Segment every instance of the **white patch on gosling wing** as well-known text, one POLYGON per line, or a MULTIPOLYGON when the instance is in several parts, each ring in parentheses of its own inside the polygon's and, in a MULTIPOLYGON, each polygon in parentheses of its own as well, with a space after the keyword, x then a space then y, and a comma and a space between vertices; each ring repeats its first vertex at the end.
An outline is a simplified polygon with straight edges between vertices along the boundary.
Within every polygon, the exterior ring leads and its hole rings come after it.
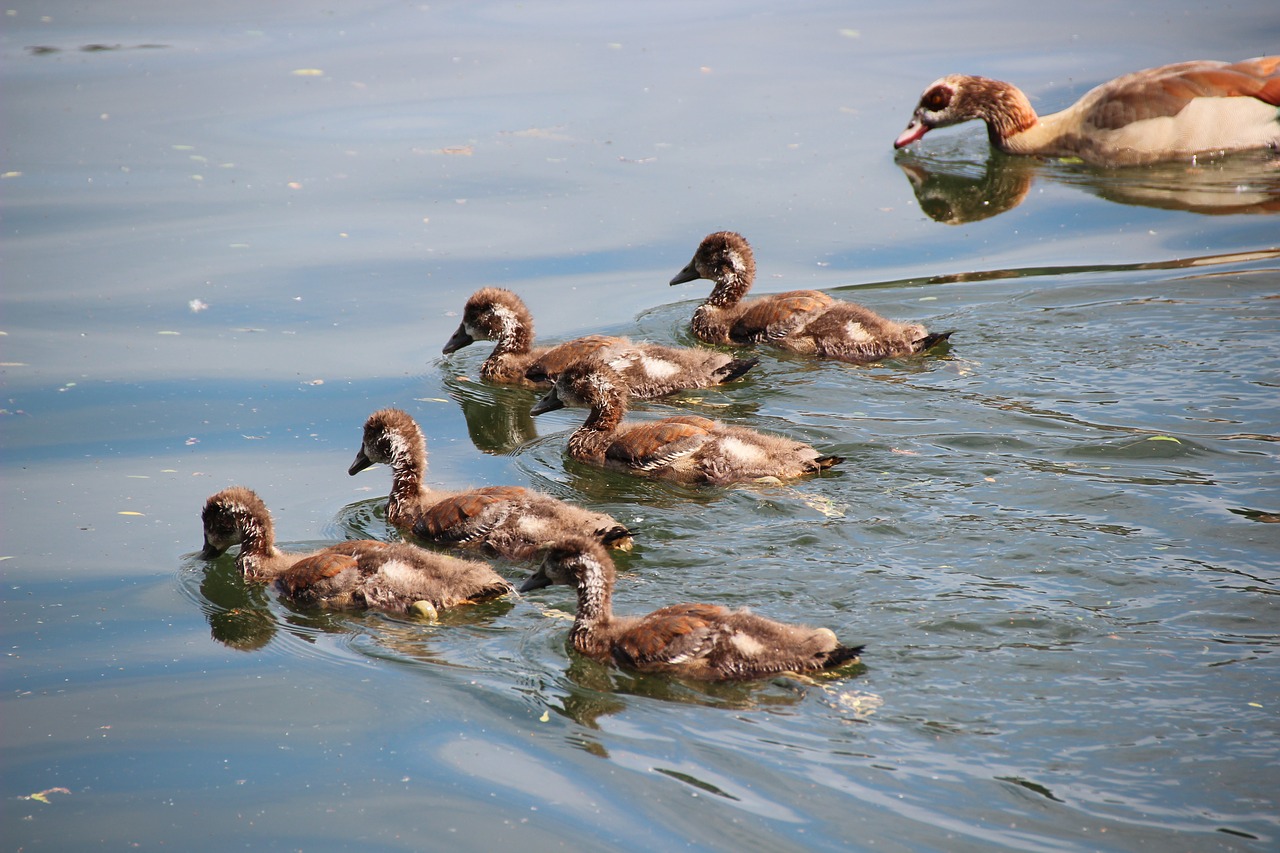
POLYGON ((421 580, 421 570, 400 559, 390 559, 379 566, 378 574, 383 577, 388 585, 410 586, 421 580))
POLYGON ((740 653, 746 657, 752 658, 757 657, 765 651, 765 646, 755 638, 748 634, 741 632, 736 632, 729 637, 731 643, 740 653))
POLYGON ((547 519, 537 515, 526 513, 516 517, 516 526, 519 532, 535 543, 547 540, 553 531, 551 526, 547 519))
POLYGON ((846 324, 845 332, 848 339, 855 343, 864 344, 872 342, 874 338, 863 326, 862 324, 856 321, 851 321, 846 324))
POLYGON ((653 379, 666 379, 678 374, 681 370, 680 365, 667 360, 648 356, 644 356, 639 361, 641 367, 647 376, 653 379))
POLYGON ((731 436, 721 438, 719 444, 725 454, 746 462, 757 462, 767 457, 767 453, 759 447, 731 436))

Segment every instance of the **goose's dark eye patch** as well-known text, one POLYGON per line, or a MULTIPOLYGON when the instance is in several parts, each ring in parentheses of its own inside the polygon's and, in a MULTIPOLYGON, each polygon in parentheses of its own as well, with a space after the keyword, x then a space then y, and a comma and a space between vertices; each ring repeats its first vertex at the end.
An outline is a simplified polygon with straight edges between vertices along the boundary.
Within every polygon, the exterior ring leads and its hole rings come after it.
POLYGON ((948 106, 951 100, 952 94, 949 89, 940 86, 934 88, 929 91, 922 97, 921 104, 927 109, 931 111, 936 111, 944 109, 948 106))

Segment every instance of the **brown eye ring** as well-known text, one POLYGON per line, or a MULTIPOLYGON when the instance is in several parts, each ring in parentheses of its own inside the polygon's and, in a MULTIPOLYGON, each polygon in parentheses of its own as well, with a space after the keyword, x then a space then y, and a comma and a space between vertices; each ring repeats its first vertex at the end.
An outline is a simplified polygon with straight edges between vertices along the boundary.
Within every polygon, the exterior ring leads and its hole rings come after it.
POLYGON ((952 93, 949 89, 940 86, 932 89, 923 96, 921 100, 921 105, 928 110, 932 111, 936 111, 944 109, 949 105, 952 93))

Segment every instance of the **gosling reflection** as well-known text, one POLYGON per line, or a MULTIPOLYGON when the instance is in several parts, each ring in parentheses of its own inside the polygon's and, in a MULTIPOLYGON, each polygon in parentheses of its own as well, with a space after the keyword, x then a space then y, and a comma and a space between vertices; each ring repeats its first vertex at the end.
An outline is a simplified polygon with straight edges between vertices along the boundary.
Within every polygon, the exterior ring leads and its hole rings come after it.
POLYGON ((538 436, 530 410, 538 396, 527 390, 516 387, 500 387, 472 381, 464 377, 446 377, 444 383, 451 397, 458 402, 466 421, 469 437, 479 451, 493 455, 507 455, 538 436))
POLYGON ((205 563, 196 597, 209 625, 212 639, 232 649, 249 652, 265 648, 283 629, 295 638, 312 645, 320 634, 350 632, 337 615, 329 611, 317 610, 284 611, 281 615, 273 606, 270 591, 267 585, 245 581, 232 556, 225 556, 210 560, 199 560, 205 563))
POLYGON ((1123 204, 1185 211, 1205 215, 1280 213, 1280 158, 1268 153, 1241 154, 1200 164, 1171 163, 1120 169, 1110 169, 1060 161, 1044 161, 996 153, 981 161, 970 159, 947 159, 903 153, 895 161, 906 176, 922 210, 933 220, 952 225, 980 221, 1015 208, 1025 200, 1037 177, 1077 187, 1106 200, 1123 204))
POLYGON ((625 697, 630 696, 733 710, 753 710, 790 707, 802 702, 811 690, 803 676, 785 673, 766 680, 746 681, 710 681, 620 670, 580 654, 567 643, 570 663, 565 675, 575 688, 564 700, 563 712, 582 725, 597 729, 599 718, 624 710, 628 704, 625 697))
POLYGON ((276 621, 270 610, 267 593, 262 585, 245 583, 229 557, 224 560, 210 561, 201 579, 199 591, 202 606, 214 640, 233 649, 244 651, 252 651, 265 647, 277 633, 276 621))

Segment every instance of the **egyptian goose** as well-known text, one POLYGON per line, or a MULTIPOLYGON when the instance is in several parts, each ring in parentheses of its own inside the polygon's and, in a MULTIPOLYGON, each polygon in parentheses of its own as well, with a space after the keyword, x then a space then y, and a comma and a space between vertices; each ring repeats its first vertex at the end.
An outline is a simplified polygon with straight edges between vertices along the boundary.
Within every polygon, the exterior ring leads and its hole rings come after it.
POLYGON ((609 469, 688 484, 724 485, 769 477, 787 479, 818 473, 843 461, 839 456, 824 456, 807 444, 697 416, 679 416, 630 425, 621 424, 627 409, 627 399, 618 373, 600 361, 587 361, 572 365, 559 375, 549 392, 531 411, 534 416, 570 405, 590 408, 588 419, 568 440, 568 453, 573 459, 609 469))
POLYGON ((280 592, 301 605, 370 608, 434 615, 435 610, 494 598, 513 592, 513 587, 487 565, 428 551, 406 543, 388 543, 371 540, 350 540, 307 553, 286 553, 275 547, 273 519, 264 503, 254 491, 239 486, 225 489, 208 498, 202 512, 204 543, 201 558, 214 559, 236 543, 242 546, 235 562, 246 581, 271 581, 280 592))
POLYGON ((560 543, 548 551, 537 572, 520 587, 522 593, 559 583, 576 587, 578 604, 570 639, 576 651, 599 661, 644 672, 662 672, 694 679, 716 681, 756 679, 784 672, 807 672, 833 669, 858 663, 863 646, 843 646, 831 629, 789 625, 747 612, 709 604, 676 604, 643 616, 614 616, 611 603, 616 574, 614 564, 606 552, 595 543, 580 538, 560 543))
POLYGON ((551 347, 533 347, 533 318, 521 298, 508 290, 489 287, 477 291, 467 301, 462 322, 442 350, 447 355, 478 340, 494 340, 495 347, 480 369, 481 378, 492 382, 544 387, 569 364, 590 357, 603 358, 623 376, 630 396, 649 399, 685 390, 723 384, 739 378, 757 363, 757 359, 737 359, 719 351, 631 342, 628 338, 597 335, 580 338, 551 347))
POLYGON ((1250 149, 1280 147, 1280 56, 1266 56, 1235 63, 1203 60, 1167 65, 1122 76, 1092 89, 1071 107, 1044 117, 1038 116, 1024 93, 1011 84, 978 76, 952 75, 937 80, 925 90, 909 124, 893 145, 898 149, 919 139, 930 130, 976 118, 986 121, 991 144, 1005 153, 1077 158, 1096 165, 1119 166, 1215 155, 1250 149))
POLYGON ((512 559, 528 559, 553 539, 571 534, 588 535, 616 548, 631 548, 631 532, 610 516, 579 507, 533 490, 516 486, 490 486, 455 492, 434 490, 424 483, 427 461, 425 438, 413 418, 399 409, 383 409, 372 414, 365 423, 361 447, 348 471, 352 476, 378 462, 391 466, 393 480, 386 511, 387 521, 421 539, 440 545, 475 549, 512 559))
POLYGON ((755 279, 755 262, 751 247, 739 233, 724 231, 710 234, 702 240, 691 261, 669 283, 674 285, 705 278, 716 283, 709 298, 695 311, 690 328, 698 338, 709 343, 739 345, 764 343, 794 352, 856 363, 862 363, 922 352, 948 338, 953 332, 931 334, 921 325, 891 321, 856 303, 840 301, 820 291, 804 290, 767 295, 743 302, 755 279))

